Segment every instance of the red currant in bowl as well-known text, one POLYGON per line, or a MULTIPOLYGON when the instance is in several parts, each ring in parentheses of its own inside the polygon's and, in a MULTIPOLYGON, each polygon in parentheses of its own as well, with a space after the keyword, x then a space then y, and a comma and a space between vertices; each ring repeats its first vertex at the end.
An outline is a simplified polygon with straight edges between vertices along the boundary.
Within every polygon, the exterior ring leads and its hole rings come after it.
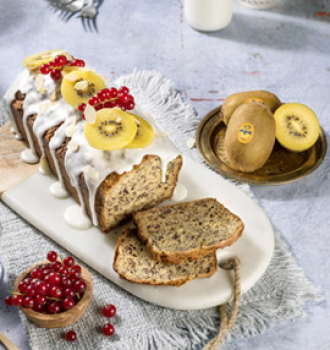
POLYGON ((62 261, 49 254, 48 261, 37 264, 28 269, 16 280, 13 291, 13 295, 7 298, 5 302, 7 306, 19 306, 28 319, 41 327, 48 328, 58 328, 68 326, 80 318, 86 309, 91 299, 93 291, 92 279, 88 271, 80 266, 75 264, 73 257, 67 257, 62 261), (55 272, 49 267, 53 263, 57 262, 62 266, 55 272), (32 278, 32 270, 36 276, 41 270, 42 276, 40 279, 32 278), (79 278, 72 280, 69 273, 73 271, 79 278), (66 276, 64 271, 68 271, 66 276), (59 273, 60 270, 64 275, 59 273))

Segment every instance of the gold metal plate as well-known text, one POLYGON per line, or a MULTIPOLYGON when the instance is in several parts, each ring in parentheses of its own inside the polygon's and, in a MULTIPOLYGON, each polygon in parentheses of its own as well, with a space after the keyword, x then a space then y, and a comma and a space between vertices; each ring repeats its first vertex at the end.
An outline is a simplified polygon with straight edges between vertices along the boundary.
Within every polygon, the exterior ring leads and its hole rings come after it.
POLYGON ((203 118, 199 124, 196 135, 196 141, 197 147, 200 153, 209 166, 219 173, 229 178, 239 181, 260 185, 279 185, 295 181, 308 175, 318 168, 325 156, 327 148, 326 138, 322 127, 320 130, 320 137, 313 147, 307 151, 299 153, 291 152, 285 149, 276 142, 272 153, 270 157, 263 167, 252 173, 244 173, 230 168, 228 160, 226 157, 224 147, 224 139, 226 128, 220 117, 221 106, 210 112, 203 118))

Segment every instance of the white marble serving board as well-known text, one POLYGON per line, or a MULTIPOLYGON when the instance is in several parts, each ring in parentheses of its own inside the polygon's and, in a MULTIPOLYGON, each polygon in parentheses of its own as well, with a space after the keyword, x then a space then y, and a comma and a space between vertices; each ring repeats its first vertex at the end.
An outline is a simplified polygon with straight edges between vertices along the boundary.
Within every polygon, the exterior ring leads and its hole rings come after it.
MULTIPOLYGON (((126 290, 142 299, 161 306, 185 310, 200 309, 218 305, 230 300, 232 292, 232 273, 220 269, 210 278, 191 281, 181 287, 167 286, 152 286, 135 284, 119 278, 113 268, 114 249, 118 235, 111 232, 104 234, 94 227, 84 231, 74 229, 68 226, 64 220, 63 215, 67 207, 75 203, 72 198, 60 199, 54 198, 50 193, 50 185, 55 181, 55 177, 35 173, 2 195, 1 199, 21 216, 45 234, 107 278, 126 290)), ((266 215, 256 202, 235 186, 215 173, 187 157, 184 157, 184 164, 178 181, 188 189, 188 196, 182 201, 188 201, 208 197, 214 197, 243 220, 245 227, 242 237, 230 247, 218 251, 218 258, 221 262, 231 255, 237 255, 241 261, 242 289, 244 293, 253 286, 263 274, 270 262, 274 248, 274 233, 271 225, 266 215)), ((174 202, 167 200, 163 205, 174 202)))

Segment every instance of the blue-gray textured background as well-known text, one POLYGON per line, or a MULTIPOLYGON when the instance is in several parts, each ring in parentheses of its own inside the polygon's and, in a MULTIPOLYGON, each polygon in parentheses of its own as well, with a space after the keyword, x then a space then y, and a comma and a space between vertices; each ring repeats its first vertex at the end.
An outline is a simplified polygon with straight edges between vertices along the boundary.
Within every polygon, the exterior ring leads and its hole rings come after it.
MULTIPOLYGON (((184 20, 181 0, 106 0, 102 3, 97 21, 99 33, 86 31, 79 18, 72 18, 66 23, 61 20, 58 13, 53 13, 47 0, 0 0, 0 7, 0 96, 4 93, 20 70, 22 59, 29 54, 53 48, 62 48, 85 60, 99 71, 113 78, 132 71, 134 67, 141 69, 154 69, 171 79, 184 96, 196 109, 201 116, 218 105, 231 92, 260 88, 272 90, 284 101, 293 101, 305 103, 315 110, 326 133, 330 132, 329 106, 330 85, 330 0, 283 0, 281 5, 270 11, 257 12, 235 6, 233 20, 229 27, 219 32, 207 34, 193 31, 184 20)), ((330 350, 330 315, 328 302, 330 294, 330 251, 328 217, 330 202, 329 157, 322 167, 310 176, 293 184, 277 187, 252 187, 253 191, 265 209, 275 227, 290 245, 299 265, 304 268, 309 278, 324 291, 325 302, 310 308, 308 317, 280 325, 260 336, 247 340, 240 340, 229 349, 295 350, 308 349, 330 350)), ((28 349, 14 312, 8 313, 1 307, 0 312, 0 330, 16 341, 22 350, 28 349)))

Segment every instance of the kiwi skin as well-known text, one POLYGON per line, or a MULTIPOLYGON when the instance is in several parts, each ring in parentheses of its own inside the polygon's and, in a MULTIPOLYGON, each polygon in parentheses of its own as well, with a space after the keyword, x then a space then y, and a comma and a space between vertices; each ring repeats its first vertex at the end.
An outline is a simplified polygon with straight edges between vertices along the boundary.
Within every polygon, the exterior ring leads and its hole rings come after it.
POLYGON ((222 106, 221 111, 221 116, 225 124, 228 125, 230 119, 232 115, 236 108, 242 104, 248 99, 254 98, 263 100, 263 103, 269 108, 272 113, 282 104, 278 97, 274 94, 268 91, 258 90, 249 91, 236 93, 235 93, 226 98, 222 106))
POLYGON ((250 173, 262 167, 268 159, 273 149, 275 142, 275 120, 273 115, 269 108, 263 104, 259 103, 247 103, 239 106, 234 112, 227 127, 225 138, 225 150, 231 167, 236 170, 246 173, 250 173), (253 125, 254 129, 254 133, 252 138, 249 143, 242 143, 238 141, 237 134, 243 123, 249 123, 253 125))

